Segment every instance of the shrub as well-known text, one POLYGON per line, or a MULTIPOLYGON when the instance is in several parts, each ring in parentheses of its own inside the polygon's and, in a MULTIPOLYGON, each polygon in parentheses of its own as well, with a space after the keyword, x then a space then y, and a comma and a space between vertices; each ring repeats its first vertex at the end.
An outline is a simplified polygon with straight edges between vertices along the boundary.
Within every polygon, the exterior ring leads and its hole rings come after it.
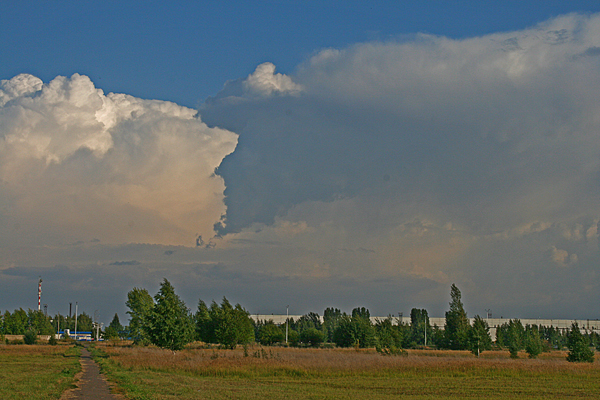
POLYGON ((31 329, 30 329, 25 332, 23 340, 24 340, 25 344, 31 345, 36 344, 37 340, 37 332, 31 329))
POLYGON ((57 345, 58 342, 55 335, 53 334, 49 336, 51 337, 50 338, 48 343, 53 346, 57 345))

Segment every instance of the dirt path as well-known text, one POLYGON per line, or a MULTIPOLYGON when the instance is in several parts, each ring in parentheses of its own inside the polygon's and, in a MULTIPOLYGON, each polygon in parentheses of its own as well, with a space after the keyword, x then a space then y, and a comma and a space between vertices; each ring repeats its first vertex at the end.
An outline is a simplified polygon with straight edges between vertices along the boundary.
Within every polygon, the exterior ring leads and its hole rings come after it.
POLYGON ((82 350, 80 361, 82 367, 82 371, 76 375, 76 380, 77 388, 66 391, 59 400, 91 399, 104 400, 121 400, 125 397, 115 394, 111 394, 109 385, 103 376, 100 374, 99 367, 92 359, 86 345, 82 350))

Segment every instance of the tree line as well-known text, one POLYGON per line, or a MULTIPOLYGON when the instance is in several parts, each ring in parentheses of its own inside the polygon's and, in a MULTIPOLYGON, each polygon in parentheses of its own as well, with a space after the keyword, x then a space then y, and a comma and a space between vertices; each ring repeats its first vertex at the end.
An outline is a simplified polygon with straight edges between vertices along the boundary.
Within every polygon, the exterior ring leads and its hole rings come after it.
POLYGON ((48 316, 41 311, 28 309, 27 311, 20 308, 11 313, 7 309, 0 317, 0 334, 5 335, 24 335, 27 331, 32 330, 38 335, 49 335, 56 334, 59 330, 63 331, 67 328, 74 332, 76 323, 78 331, 93 331, 93 321, 91 317, 84 312, 78 315, 77 320, 74 315, 70 317, 57 314, 54 317, 48 316))
MULTIPOLYGON (((449 309, 445 314, 445 327, 431 326, 427 310, 412 308, 409 323, 404 323, 390 316, 372 321, 369 310, 363 307, 354 308, 349 315, 336 308, 326 308, 322 317, 313 311, 295 320, 289 317, 284 324, 278 325, 271 320, 255 321, 240 304, 233 305, 224 297, 220 304, 214 301, 209 306, 200 298, 195 314, 191 312, 177 294, 169 281, 164 279, 157 294, 153 298, 146 289, 133 288, 127 295, 129 326, 121 326, 117 313, 103 333, 105 338, 128 338, 138 345, 153 345, 178 351, 195 340, 232 349, 239 345, 246 345, 257 342, 263 345, 285 344, 292 346, 309 346, 314 347, 329 346, 367 348, 374 348, 383 355, 404 354, 404 349, 424 347, 455 350, 469 350, 476 355, 493 348, 508 349, 512 357, 518 357, 518 352, 524 350, 532 358, 553 348, 561 349, 565 347, 569 349, 568 361, 593 361, 594 355, 593 347, 600 350, 600 335, 595 332, 582 334, 576 322, 567 332, 551 327, 531 325, 523 326, 518 319, 510 320, 497 328, 496 343, 492 341, 489 326, 486 320, 476 314, 471 325, 464 309, 460 291, 456 285, 451 284, 449 309)), ((59 323, 61 328, 74 329, 74 318, 68 318, 58 315, 51 319, 38 311, 18 309, 12 314, 7 311, 0 321, 0 334, 24 334, 28 329, 44 335, 54 333, 59 323)), ((84 313, 78 317, 78 331, 92 330, 92 319, 84 313)))

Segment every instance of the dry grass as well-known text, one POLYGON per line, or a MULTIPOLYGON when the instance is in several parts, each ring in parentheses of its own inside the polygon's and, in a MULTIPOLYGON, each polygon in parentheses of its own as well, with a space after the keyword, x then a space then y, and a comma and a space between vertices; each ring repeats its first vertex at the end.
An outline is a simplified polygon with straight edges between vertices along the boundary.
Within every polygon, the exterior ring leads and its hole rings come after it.
POLYGON ((446 371, 453 371, 478 368, 478 369, 551 372, 563 370, 575 371, 597 369, 599 362, 592 364, 573 364, 565 361, 566 352, 545 353, 540 358, 533 360, 523 358, 515 360, 509 358, 508 352, 499 351, 483 353, 482 357, 476 358, 468 352, 456 351, 436 351, 418 350, 408 351, 408 356, 402 357, 382 356, 373 350, 335 349, 311 349, 252 347, 248 349, 246 357, 243 349, 229 350, 193 349, 174 353, 170 351, 151 347, 117 347, 101 346, 121 367, 162 371, 180 371, 206 375, 208 371, 213 373, 263 369, 271 371, 279 369, 300 371, 309 374, 330 373, 378 373, 390 370, 417 370, 422 369, 446 371))

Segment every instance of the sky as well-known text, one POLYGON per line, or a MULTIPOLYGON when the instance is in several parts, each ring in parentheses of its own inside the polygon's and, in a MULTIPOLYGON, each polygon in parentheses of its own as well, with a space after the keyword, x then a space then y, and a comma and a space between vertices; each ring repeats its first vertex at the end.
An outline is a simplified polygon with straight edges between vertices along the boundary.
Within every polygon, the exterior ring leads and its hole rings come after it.
POLYGON ((254 314, 300 314, 335 306, 349 313, 353 307, 368 307, 373 315, 408 315, 412 307, 426 308, 432 318, 445 315, 452 282, 459 286, 467 314, 512 318, 600 319, 600 251, 597 240, 600 217, 600 13, 598 1, 404 1, 298 1, 146 2, 25 1, 0 4, 0 311, 37 307, 37 283, 43 278, 42 302, 51 314, 68 313, 70 302, 108 324, 115 312, 125 322, 127 292, 137 286, 155 294, 162 280, 167 278, 193 312, 198 302, 227 299, 254 314))

